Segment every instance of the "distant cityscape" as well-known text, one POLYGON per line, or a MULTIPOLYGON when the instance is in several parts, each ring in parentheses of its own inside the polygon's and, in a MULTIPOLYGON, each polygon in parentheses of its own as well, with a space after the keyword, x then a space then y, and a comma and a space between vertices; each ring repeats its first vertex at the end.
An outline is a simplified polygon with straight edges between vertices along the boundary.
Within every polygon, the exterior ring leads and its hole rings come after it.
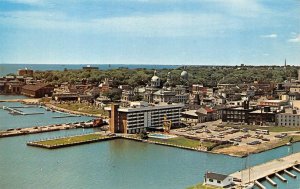
MULTIPOLYGON (((52 118, 76 117, 81 115, 94 117, 93 122, 68 123, 48 126, 19 129, 9 129, 0 132, 0 137, 6 137, 70 129, 100 127, 102 132, 93 134, 76 136, 57 140, 53 144, 52 140, 30 142, 26 145, 52 149, 118 138, 134 140, 203 152, 209 152, 239 157, 243 157, 300 141, 300 68, 286 65, 279 67, 256 67, 243 65, 232 67, 202 67, 198 68, 186 66, 170 69, 132 69, 120 68, 103 71, 96 66, 86 66, 76 70, 65 69, 60 71, 51 70, 41 71, 26 68, 17 70, 16 74, 12 73, 0 78, 0 95, 23 95, 30 99, 3 100, 3 102, 20 102, 37 105, 44 107, 47 111, 64 112, 62 116, 57 116, 52 118), (256 76, 237 75, 242 72, 256 73, 256 76), (225 78, 222 73, 232 72, 232 76, 225 78), (206 80, 196 75, 198 72, 206 75, 206 80), (259 72, 269 72, 264 75, 259 72), (70 141, 66 143, 59 140, 70 141)), ((205 175, 204 183, 211 186, 220 187, 236 186, 254 184, 260 187, 261 183, 257 181, 269 176, 268 172, 259 174, 248 181, 237 173, 226 175, 207 171, 205 175)), ((25 113, 14 107, 3 106, 2 109, 17 115, 34 115, 43 113, 25 113)), ((283 167, 291 166, 288 158, 283 167)))

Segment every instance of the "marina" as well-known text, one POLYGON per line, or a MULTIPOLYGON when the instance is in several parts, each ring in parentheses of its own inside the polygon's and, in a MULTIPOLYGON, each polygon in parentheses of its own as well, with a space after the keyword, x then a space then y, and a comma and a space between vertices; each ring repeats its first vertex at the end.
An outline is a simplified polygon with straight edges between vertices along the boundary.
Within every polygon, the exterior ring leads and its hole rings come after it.
POLYGON ((38 112, 26 113, 22 111, 17 109, 18 108, 30 108, 28 107, 11 107, 3 106, 2 109, 5 110, 9 111, 9 113, 19 115, 30 115, 45 114, 42 112, 38 112))
POLYGON ((287 182, 286 178, 282 175, 285 175, 295 179, 298 176, 294 174, 289 170, 295 170, 300 173, 300 171, 298 167, 300 164, 299 159, 300 161, 300 153, 296 153, 288 156, 277 159, 246 169, 236 172, 230 175, 231 176, 242 182, 240 184, 244 185, 248 183, 255 183, 258 187, 263 189, 266 188, 265 186, 260 183, 261 180, 265 180, 274 186, 277 186, 277 183, 270 178, 277 177, 283 182, 287 182))
POLYGON ((105 135, 98 133, 92 133, 90 134, 76 135, 74 136, 57 138, 53 139, 49 139, 37 141, 27 142, 27 145, 30 146, 45 148, 50 149, 54 149, 72 146, 97 142, 111 140, 118 138, 121 138, 117 136, 111 136, 105 135))
POLYGON ((4 106, 9 107, 19 107, 17 108, 13 108, 17 110, 23 111, 23 113, 30 114, 25 116, 19 115, 14 116, 14 115, 8 113, 8 111, 1 108, 0 109, 0 119, 1 121, 0 126, 0 130, 3 131, 9 129, 26 128, 43 126, 50 125, 70 123, 81 122, 85 122, 90 120, 94 118, 95 117, 85 116, 79 116, 81 115, 72 116, 75 114, 69 114, 57 112, 47 111, 43 108, 39 108, 39 106, 35 105, 26 105, 19 102, 1 102, 0 107, 4 106), (32 114, 37 112, 42 114, 32 114), (30 107, 32 108, 28 108, 28 106, 30 107))
MULTIPOLYGON (((50 176, 59 180, 60 178, 49 166, 58 162, 54 161, 58 158, 60 167, 55 166, 65 180, 60 183, 76 188, 80 188, 88 184, 92 188, 98 188, 99 186, 105 188, 134 188, 138 187, 143 188, 159 188, 159 186, 164 185, 168 188, 182 188, 202 181, 202 177, 198 174, 204 174, 205 170, 212 170, 228 174, 243 169, 246 159, 244 158, 238 158, 216 154, 199 152, 199 149, 189 149, 179 145, 168 144, 167 140, 168 136, 157 133, 153 136, 159 139, 166 139, 166 142, 153 142, 153 145, 147 143, 137 139, 132 137, 123 138, 105 139, 101 142, 94 140, 87 140, 82 142, 62 145, 64 147, 68 146, 79 145, 75 148, 65 148, 57 147, 55 153, 48 152, 27 146, 28 141, 39 141, 47 139, 60 138, 66 138, 66 135, 86 135, 86 132, 92 132, 97 128, 82 128, 78 125, 77 129, 71 129, 73 124, 67 125, 61 123, 57 123, 68 127, 57 130, 52 127, 42 128, 43 132, 38 135, 26 135, 19 137, 11 137, 3 139, 0 144, 1 148, 7 152, 8 156, 0 157, 1 161, 12 165, 11 160, 6 158, 11 156, 9 150, 4 147, 15 140, 15 145, 11 145, 14 149, 22 152, 24 158, 20 159, 16 158, 11 159, 27 173, 39 172, 41 173, 37 178, 41 181, 32 184, 32 179, 22 173, 18 176, 25 178, 16 182, 15 186, 21 185, 29 187, 42 187, 42 181, 45 182, 46 177, 50 176), (135 181, 142 173, 137 170, 142 169, 146 169, 150 164, 155 170, 160 169, 164 170, 160 178, 156 177, 147 181, 143 179, 138 182, 135 181), (104 166, 95 166, 99 169, 109 170, 109 177, 99 174, 99 170, 93 168, 95 164, 104 164, 111 161, 111 158, 119 163, 114 164, 122 170, 128 170, 133 169, 129 176, 124 176, 121 171, 117 171, 111 168, 111 164, 104 166), (93 184, 84 182, 77 183, 72 177, 80 177, 79 172, 88 169, 92 171, 89 179, 93 184), (43 161, 32 164, 30 169, 25 168, 21 163, 24 159, 31 163, 33 156, 44 157, 43 161), (176 184, 167 181, 170 167, 175 171, 180 172, 180 175, 175 176, 176 184), (84 165, 74 160, 63 158, 63 156, 71 158, 70 154, 66 155, 66 153, 71 153, 73 157, 78 157, 85 163, 84 159, 89 159, 90 163, 84 165), (145 164, 139 165, 135 168, 124 165, 124 161, 130 164, 139 162, 137 157, 146 160, 145 164), (129 183, 124 186, 123 182, 117 182, 109 181, 110 178, 122 175, 122 180, 126 179, 129 183), (71 167, 75 173, 71 175, 66 174, 66 166, 71 167), (107 181, 98 181, 94 175, 109 180, 107 181), (184 161, 184 166, 178 166, 178 161, 184 161), (115 159, 121 154, 123 161, 115 159), (188 149, 189 151, 182 153, 181 149, 188 149), (79 165, 79 167, 73 167, 70 163, 79 165), (53 128, 52 133, 45 130, 53 128), (90 143, 90 145, 80 145, 78 144, 90 143), (158 162, 154 157, 160 157, 158 162), (47 164, 40 164, 47 160, 47 164), (93 153, 94 158, 88 154, 93 153), (175 147, 177 148, 169 148, 165 146, 175 147), (143 184, 148 183, 149 187, 143 184), (145 155, 150 156, 145 159, 145 155), (98 151, 99 147, 103 150, 98 151), (110 154, 108 158, 106 154, 110 154), (189 175, 183 177, 181 175, 189 175), (38 155, 40 153, 45 155, 38 155), (102 158, 96 158, 97 156, 102 158)), ((264 187, 268 184, 273 185, 270 180, 274 182, 280 187, 285 183, 284 189, 294 189, 299 185, 298 180, 288 175, 287 171, 297 176, 295 173, 300 168, 294 165, 290 168, 286 168, 286 171, 279 172, 273 175, 256 180, 256 187, 260 185, 264 187), (280 182, 273 178, 278 178, 276 174, 280 176, 288 182, 280 182)), ((292 147, 294 152, 300 152, 300 144, 296 143, 289 146, 285 146, 262 153, 249 156, 249 166, 260 164, 273 159, 280 158, 289 154, 292 147)), ((35 116, 51 115, 55 115, 39 121, 37 126, 42 125, 57 125, 55 124, 42 124, 45 123, 52 123, 56 120, 74 119, 87 121, 91 117, 65 117, 67 115, 42 109, 46 114, 25 116, 18 116, 13 118, 24 120, 24 125, 29 125, 29 128, 33 129, 32 123, 34 123, 35 116), (55 120, 54 116, 63 118, 55 120)), ((5 106, 23 109, 23 104, 3 102, 5 106)), ((0 162, 0 166, 1 170, 12 170, 0 162)), ((12 186, 10 179, 2 181, 3 187, 6 183, 12 186)), ((39 107, 27 108, 25 104, 26 109, 33 111, 40 109, 39 107)), ((56 182, 49 182, 49 186, 56 188, 56 182)), ((21 131, 18 127, 10 127, 6 129, 12 129, 16 131, 21 131)), ((0 115, 7 116, 7 111, 0 111, 0 115)), ((0 178, 6 178, 8 177, 0 173, 0 178)), ((149 173, 155 174, 154 170, 149 173)), ((70 123, 74 123, 77 121, 71 121, 70 123)), ((1 127, 5 126, 1 123, 1 127)), ((13 119, 8 120, 13 121, 13 119)))
POLYGON ((8 129, 5 131, 1 131, 0 129, 0 138, 5 137, 19 136, 20 135, 34 134, 46 132, 56 131, 60 130, 64 130, 80 128, 89 128, 94 127, 91 122, 88 123, 74 123, 58 124, 42 126, 38 126, 26 128, 14 128, 8 129))
MULTIPOLYGON (((222 155, 188 151, 183 151, 177 148, 168 148, 168 147, 129 140, 119 139, 93 143, 69 148, 61 148, 54 151, 35 148, 25 145, 29 141, 65 137, 69 135, 80 135, 95 131, 95 129, 73 129, 71 130, 63 130, 45 133, 41 133, 38 135, 25 135, 22 137, 13 137, 1 139, 0 147, 4 155, 0 157, 0 167, 2 171, 0 173, 0 178, 6 178, 5 180, 1 179, 2 186, 5 188, 13 188, 21 185, 27 188, 43 188, 44 183, 47 182, 47 187, 58 188, 57 181, 59 181, 59 187, 68 188, 83 188, 88 185, 91 188, 114 188, 118 189, 125 188, 143 188, 147 189, 158 188, 163 185, 166 189, 181 189, 202 181, 205 170, 211 170, 228 174, 243 169, 246 158, 238 158, 222 155), (172 174, 173 179, 169 180, 170 174, 170 169, 179 174, 172 174), (22 169, 22 172, 14 172, 13 169, 22 169), (41 159, 37 161, 32 159, 34 157, 41 159), (123 170, 130 170, 125 175, 123 170), (111 179, 118 176, 117 180, 111 179), (14 155, 17 149, 18 155, 14 155), (147 172, 142 171, 148 168, 147 172), (160 170, 159 175, 156 170, 160 170)), ((249 156, 250 166, 256 165, 275 158, 279 158, 288 154, 288 147, 283 147, 263 153, 249 156)), ((293 183, 290 180, 284 189, 295 189, 297 182, 293 183)), ((295 143, 294 148, 295 152, 300 151, 300 143, 295 143)))

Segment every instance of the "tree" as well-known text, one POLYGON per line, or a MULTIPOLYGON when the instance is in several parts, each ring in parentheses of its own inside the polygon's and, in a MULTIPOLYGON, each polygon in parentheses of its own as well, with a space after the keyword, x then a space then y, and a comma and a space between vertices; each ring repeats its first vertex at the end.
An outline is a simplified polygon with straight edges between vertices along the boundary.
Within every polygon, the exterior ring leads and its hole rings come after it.
POLYGON ((148 134, 146 130, 143 130, 140 135, 141 139, 145 139, 144 140, 149 138, 148 134))
POLYGON ((123 90, 116 88, 112 88, 114 89, 110 89, 109 91, 103 93, 103 95, 110 99, 112 101, 116 101, 121 99, 122 91, 123 90))

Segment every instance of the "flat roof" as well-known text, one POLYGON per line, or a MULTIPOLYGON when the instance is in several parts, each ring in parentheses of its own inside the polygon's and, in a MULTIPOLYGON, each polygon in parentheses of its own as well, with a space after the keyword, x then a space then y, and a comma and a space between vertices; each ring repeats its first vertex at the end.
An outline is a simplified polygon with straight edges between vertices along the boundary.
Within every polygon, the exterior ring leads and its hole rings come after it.
MULTIPOLYGON (((179 108, 183 108, 184 106, 184 104, 172 104, 168 105, 160 105, 144 107, 134 107, 136 108, 130 107, 128 108, 124 107, 120 107, 118 110, 118 111, 123 112, 135 112, 140 111, 155 110, 166 109, 179 108)), ((110 111, 111 109, 111 107, 105 107, 105 111, 106 110, 110 111)))
POLYGON ((285 100, 264 100, 260 102, 271 102, 275 103, 284 102, 288 102, 285 100))
POLYGON ((265 113, 273 114, 275 113, 271 111, 269 112, 262 111, 262 112, 261 111, 260 109, 253 111, 248 113, 251 113, 249 114, 254 113, 265 113))

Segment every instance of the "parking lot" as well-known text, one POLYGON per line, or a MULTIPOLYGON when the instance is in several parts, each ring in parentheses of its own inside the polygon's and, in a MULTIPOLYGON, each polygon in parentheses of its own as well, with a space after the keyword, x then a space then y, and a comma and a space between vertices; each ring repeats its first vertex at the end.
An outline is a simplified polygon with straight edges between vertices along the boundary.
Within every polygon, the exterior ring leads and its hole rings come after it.
POLYGON ((288 135, 285 133, 272 132, 268 133, 268 131, 263 129, 259 130, 238 129, 233 127, 222 124, 220 120, 212 122, 200 123, 196 125, 188 127, 177 129, 171 130, 172 134, 187 136, 200 139, 208 139, 226 141, 231 141, 235 145, 243 146, 246 145, 254 145, 264 143, 271 141, 279 140, 288 135))

